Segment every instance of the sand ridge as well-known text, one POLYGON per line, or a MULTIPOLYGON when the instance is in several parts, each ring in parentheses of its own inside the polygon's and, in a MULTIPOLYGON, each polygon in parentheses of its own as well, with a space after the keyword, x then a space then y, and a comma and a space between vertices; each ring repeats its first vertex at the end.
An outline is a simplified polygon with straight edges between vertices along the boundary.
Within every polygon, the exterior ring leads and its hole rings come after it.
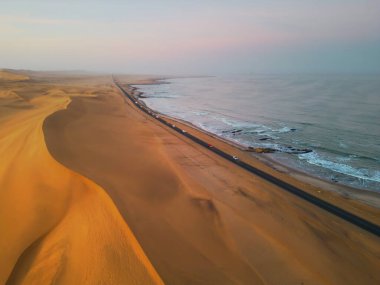
MULTIPOLYGON (((65 109, 71 101, 69 95, 84 94, 83 90, 77 90, 65 86, 45 92, 41 89, 41 95, 28 99, 29 108, 21 109, 13 104, 14 90, 2 90, 2 94, 12 94, 0 102, 0 155, 1 159, 0 170, 0 227, 2 234, 0 238, 0 284, 163 284, 160 278, 145 255, 139 244, 111 200, 105 193, 103 189, 88 179, 63 166, 52 158, 46 147, 42 126, 45 118, 58 110, 65 109)), ((20 89, 19 84, 14 89, 20 89)))
MULTIPOLYGON (((95 100, 81 97, 75 98, 67 110, 55 113, 45 122, 44 129, 49 149, 57 160, 97 182, 108 192, 166 284, 303 284, 372 284, 380 280, 378 272, 380 247, 378 239, 278 189, 266 182, 249 174, 153 121, 124 100, 119 91, 115 87, 95 100)), ((133 79, 125 77, 130 83, 133 79)))
POLYGON ((0 69, 0 80, 9 81, 23 81, 31 79, 29 77, 29 76, 13 72, 8 70, 4 70, 0 69))
MULTIPOLYGON (((9 81, 1 83, 0 118, 0 231, 7 233, 0 237, 0 283, 17 284, 163 284, 216 284, 376 284, 380 282, 380 244, 377 238, 327 213, 277 189, 272 185, 248 173, 157 123, 134 108, 112 83, 110 76, 91 77, 87 76, 32 73, 30 82, 9 81)), ((149 78, 141 76, 124 77, 125 82, 150 82, 149 78)))

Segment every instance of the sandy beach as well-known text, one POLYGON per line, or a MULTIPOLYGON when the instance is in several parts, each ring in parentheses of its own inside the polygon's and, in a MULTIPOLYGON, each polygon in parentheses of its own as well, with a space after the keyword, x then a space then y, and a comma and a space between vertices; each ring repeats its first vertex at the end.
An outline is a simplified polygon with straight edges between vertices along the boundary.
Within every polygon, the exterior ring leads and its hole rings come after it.
MULTIPOLYGON (((0 284, 354 284, 380 284, 380 238, 347 222, 280 189, 276 186, 240 168, 164 126, 140 111, 120 92, 110 76, 28 72, 1 71, 0 76, 0 232, 0 284)), ((380 209, 363 201, 371 200, 371 194, 359 199, 360 194, 343 196, 339 190, 329 191, 329 184, 307 183, 311 178, 297 179, 301 174, 289 175, 289 170, 275 165, 271 167, 247 153, 183 122, 175 121, 184 129, 280 178, 374 223, 380 224, 380 209)), ((152 77, 118 75, 118 79, 126 89, 133 93, 128 84, 152 82, 152 77)))

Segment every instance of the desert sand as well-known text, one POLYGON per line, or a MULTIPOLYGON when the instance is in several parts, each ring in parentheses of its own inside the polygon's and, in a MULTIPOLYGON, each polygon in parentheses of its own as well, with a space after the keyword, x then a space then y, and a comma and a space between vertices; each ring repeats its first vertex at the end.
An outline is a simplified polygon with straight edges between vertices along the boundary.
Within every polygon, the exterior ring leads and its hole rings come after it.
MULTIPOLYGON (((380 284, 380 239, 304 201, 249 173, 181 136, 145 115, 125 99, 110 77, 51 75, 30 73, 30 80, 20 81, 1 80, 0 123, 0 153, 2 160, 0 167, 0 231, 7 234, 0 236, 0 284, 175 284, 380 284)), ((249 158, 254 163, 320 195, 374 222, 379 222, 379 209, 362 203, 320 190, 305 184, 249 158)), ((148 77, 117 76, 127 89, 128 83, 149 82, 148 77)), ((240 150, 199 132, 214 144, 243 156, 240 150)), ((184 126, 190 132, 198 132, 189 126, 184 126)))
POLYGON ((46 147, 42 126, 46 117, 60 109, 65 109, 71 100, 70 96, 92 96, 92 90, 54 85, 32 81, 21 84, 17 83, 19 77, 9 74, 1 84, 0 111, 0 155, 1 159, 0 172, 0 227, 1 231, 0 242, 0 284, 163 284, 145 255, 136 239, 112 202, 101 187, 84 177, 63 166, 51 157, 46 147))

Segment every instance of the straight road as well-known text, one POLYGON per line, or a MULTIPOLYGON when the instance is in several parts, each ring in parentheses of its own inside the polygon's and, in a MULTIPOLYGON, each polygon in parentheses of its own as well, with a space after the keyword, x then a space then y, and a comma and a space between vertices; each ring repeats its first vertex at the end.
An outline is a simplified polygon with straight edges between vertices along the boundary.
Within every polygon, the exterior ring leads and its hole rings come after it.
POLYGON ((193 135, 170 123, 164 119, 158 114, 143 104, 137 99, 132 96, 113 78, 114 83, 129 100, 138 108, 142 111, 156 120, 191 140, 215 153, 216 154, 237 165, 255 175, 260 177, 284 190, 297 196, 302 199, 327 211, 334 215, 351 223, 370 233, 380 237, 380 226, 375 224, 349 212, 321 199, 310 194, 288 183, 241 160, 237 157, 227 153, 213 146, 193 135))

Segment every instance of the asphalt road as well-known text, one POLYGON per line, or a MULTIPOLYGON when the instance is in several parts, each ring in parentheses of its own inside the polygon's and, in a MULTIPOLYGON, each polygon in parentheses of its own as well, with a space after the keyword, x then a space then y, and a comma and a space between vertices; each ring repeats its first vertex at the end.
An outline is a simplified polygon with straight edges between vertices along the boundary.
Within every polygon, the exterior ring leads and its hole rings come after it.
POLYGON ((334 215, 347 221, 361 228, 362 229, 380 237, 380 226, 364 219, 336 206, 310 194, 296 187, 257 168, 256 168, 234 156, 223 151, 211 145, 195 136, 168 122, 152 110, 148 108, 130 95, 123 89, 115 79, 113 79, 115 84, 122 92, 135 106, 148 115, 184 136, 231 162, 243 168, 251 173, 260 177, 268 181, 282 189, 295 195, 329 212, 334 215))

